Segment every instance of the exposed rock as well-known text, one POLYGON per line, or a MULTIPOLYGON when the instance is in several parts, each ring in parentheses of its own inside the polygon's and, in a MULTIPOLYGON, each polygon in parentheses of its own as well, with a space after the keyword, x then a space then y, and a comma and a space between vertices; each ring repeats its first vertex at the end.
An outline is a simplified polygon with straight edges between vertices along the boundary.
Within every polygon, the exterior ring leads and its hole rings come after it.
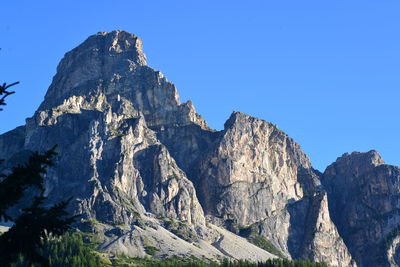
POLYGON ((202 159, 197 168, 190 177, 195 183, 205 213, 214 216, 213 221, 217 221, 232 231, 239 232, 241 227, 256 225, 259 234, 279 250, 287 257, 308 258, 339 266, 349 266, 351 262, 351 257, 330 218, 326 198, 315 197, 304 199, 304 193, 313 194, 321 188, 318 173, 311 169, 311 165, 308 158, 291 138, 278 129, 274 125, 239 112, 234 112, 225 124, 225 128, 202 159), (305 203, 300 205, 293 205, 297 202, 305 203))
POLYGON ((400 236, 396 236, 389 244, 387 250, 387 259, 391 267, 396 267, 400 266, 400 236))
POLYGON ((331 216, 337 227, 339 232, 359 266, 388 266, 390 263, 386 256, 388 252, 390 258, 395 260, 397 251, 395 242, 400 224, 400 168, 386 165, 376 151, 371 151, 367 153, 359 153, 345 154, 327 168, 323 176, 323 182, 328 191, 331 216))
POLYGON ((277 257, 261 249, 242 238, 235 235, 230 232, 216 226, 209 224, 208 227, 199 226, 195 229, 203 235, 203 238, 195 241, 185 240, 178 234, 172 233, 159 224, 157 220, 147 217, 143 217, 146 223, 141 226, 134 226, 130 230, 115 238, 111 238, 106 242, 101 245, 101 248, 116 253, 123 253, 127 255, 139 257, 150 256, 161 259, 172 256, 187 257, 195 256, 200 259, 207 259, 218 260, 224 257, 235 259, 244 259, 256 262, 261 261, 277 257))
MULTIPOLYGON (((58 155, 56 165, 50 169, 46 178, 46 193, 51 203, 74 196, 71 212, 83 214, 82 221, 76 226, 83 231, 92 231, 104 238, 103 249, 133 256, 150 255, 146 247, 152 247, 152 256, 160 258, 168 256, 191 256, 211 258, 225 257, 261 261, 275 256, 236 235, 246 227, 254 230, 253 234, 274 248, 272 252, 290 258, 307 258, 340 266, 352 265, 350 254, 339 235, 346 222, 345 217, 338 232, 328 211, 328 200, 320 180, 321 174, 313 169, 308 158, 292 139, 272 124, 236 111, 227 121, 223 131, 212 130, 196 111, 191 101, 180 103, 176 87, 159 72, 147 66, 141 40, 134 35, 123 31, 114 31, 109 33, 102 32, 88 38, 85 42, 66 54, 61 61, 43 102, 33 116, 25 125, 0 136, 0 156, 6 159, 6 167, 23 160, 32 151, 44 151, 57 144, 58 155)), ((346 177, 353 172, 360 175, 380 164, 379 157, 362 164, 339 165, 337 172, 326 170, 325 179, 339 175, 346 177)), ((350 191, 344 190, 342 195, 335 195, 335 188, 341 189, 348 183, 356 183, 352 176, 339 183, 326 182, 330 189, 329 202, 339 200, 332 206, 334 210, 353 198, 350 191)), ((371 199, 368 203, 378 209, 392 211, 397 199, 390 202, 371 199)), ((379 181, 396 170, 388 168, 369 190, 393 192, 381 185, 379 181)), ((397 250, 395 243, 387 254, 396 260, 392 251, 397 250)), ((368 178, 374 182, 375 176, 368 178)))
POLYGON ((308 203, 307 215, 304 222, 304 232, 303 243, 298 245, 300 245, 298 253, 300 258, 321 262, 328 262, 334 266, 345 266, 356 265, 352 262, 352 258, 345 245, 329 215, 328 202, 326 192, 322 191, 317 191, 315 195, 306 200, 308 203))
POLYGON ((271 124, 235 111, 225 125, 225 129, 218 140, 204 157, 199 164, 197 177, 193 177, 200 188, 200 197, 206 212, 218 216, 226 214, 235 214, 238 224, 250 224, 263 219, 283 209, 289 200, 295 201, 303 197, 303 190, 297 179, 297 170, 300 166, 306 168, 310 167, 309 160, 294 141, 281 131, 271 124), (258 201, 267 201, 262 204, 258 201), (225 197, 220 198, 221 194, 225 197))
POLYGON ((4 159, 5 160, 12 156, 14 154, 22 150, 24 146, 25 131, 25 127, 21 126, 16 128, 15 129, 1 135, 0 142, 0 159, 4 159))
POLYGON ((204 129, 196 123, 193 123, 181 126, 175 125, 171 125, 159 127, 151 127, 157 134, 158 139, 167 147, 169 151, 176 161, 179 167, 191 176, 193 172, 195 172, 197 167, 196 164, 205 154, 213 143, 219 137, 221 133, 208 129, 204 129))
POLYGON ((54 76, 53 81, 48 90, 45 97, 45 101, 40 105, 39 110, 47 110, 58 105, 70 96, 86 94, 96 88, 89 85, 99 85, 104 81, 110 80, 110 89, 113 89, 114 81, 118 81, 122 74, 129 70, 133 71, 146 64, 146 58, 142 51, 142 43, 140 39, 134 35, 123 31, 114 31, 110 33, 101 32, 88 38, 85 42, 66 54, 60 63, 57 68, 57 74, 54 76))

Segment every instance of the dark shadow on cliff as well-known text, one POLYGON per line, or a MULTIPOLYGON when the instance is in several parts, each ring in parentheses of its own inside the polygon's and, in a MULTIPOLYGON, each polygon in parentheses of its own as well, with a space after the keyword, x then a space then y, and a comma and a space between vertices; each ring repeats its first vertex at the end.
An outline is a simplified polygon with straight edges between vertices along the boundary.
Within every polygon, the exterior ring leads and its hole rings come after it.
POLYGON ((301 258, 301 249, 304 245, 307 226, 306 224, 307 218, 308 209, 310 205, 310 197, 306 197, 290 204, 287 204, 287 209, 290 215, 290 222, 288 240, 288 250, 292 258, 296 259, 301 258))
POLYGON ((307 258, 307 249, 306 249, 312 240, 314 226, 317 218, 317 211, 313 207, 316 202, 320 201, 321 195, 323 191, 320 180, 321 178, 321 173, 313 168, 305 168, 299 167, 297 178, 303 189, 304 194, 303 198, 297 201, 290 201, 287 205, 287 209, 290 215, 290 222, 288 242, 288 250, 292 257, 298 259, 303 259, 307 258))

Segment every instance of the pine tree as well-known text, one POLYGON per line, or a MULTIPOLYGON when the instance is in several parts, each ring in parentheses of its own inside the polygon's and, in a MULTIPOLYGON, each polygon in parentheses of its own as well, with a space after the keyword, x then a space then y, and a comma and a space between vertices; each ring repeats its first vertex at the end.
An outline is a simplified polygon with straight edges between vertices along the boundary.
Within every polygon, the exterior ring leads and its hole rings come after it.
MULTIPOLYGON (((30 266, 34 263, 39 263, 44 266, 49 266, 49 261, 39 253, 45 241, 51 236, 59 236, 65 233, 69 229, 75 218, 70 216, 65 210, 70 200, 63 201, 48 208, 43 207, 43 203, 46 199, 44 195, 43 177, 46 173, 46 168, 53 165, 53 160, 56 153, 55 147, 42 154, 36 152, 32 154, 24 165, 20 165, 13 167, 10 174, 0 174, 0 220, 10 221, 14 221, 14 225, 6 232, 0 236, 0 263, 5 266, 9 266, 14 262, 21 260, 21 257, 27 261, 30 266), (18 217, 14 218, 7 214, 7 209, 15 205, 24 195, 27 189, 32 187, 37 189, 38 195, 34 197, 31 206, 23 210, 22 214, 18 217)), ((0 88, 0 106, 6 105, 5 98, 14 93, 13 91, 8 91, 11 86, 18 84, 18 82, 10 85, 3 84, 0 88)))

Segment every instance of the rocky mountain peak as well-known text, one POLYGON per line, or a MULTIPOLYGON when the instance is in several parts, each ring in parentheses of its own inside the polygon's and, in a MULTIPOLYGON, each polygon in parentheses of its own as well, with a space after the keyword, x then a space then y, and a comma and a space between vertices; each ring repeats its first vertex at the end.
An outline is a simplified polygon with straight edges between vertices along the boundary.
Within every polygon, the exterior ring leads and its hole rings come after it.
POLYGON ((241 112, 235 111, 233 111, 228 119, 225 123, 224 125, 224 129, 228 129, 229 128, 239 120, 241 119, 245 119, 251 117, 241 112))
POLYGON ((400 215, 399 205, 400 177, 400 172, 398 167, 386 165, 377 151, 373 150, 364 153, 356 152, 344 154, 326 169, 322 177, 322 182, 328 193, 329 207, 331 216, 353 257, 360 266, 399 266, 397 257, 399 249, 398 234, 400 215))
POLYGON ((101 249, 141 257, 148 256, 145 247, 154 246, 159 250, 154 257, 161 258, 174 255, 213 258, 226 257, 258 261, 277 256, 247 243, 260 240, 277 255, 293 258, 311 259, 337 266, 354 266, 352 258, 361 266, 383 266, 392 260, 400 263, 400 237, 398 233, 400 217, 400 168, 384 164, 378 152, 373 150, 365 153, 356 152, 342 155, 322 174, 314 170, 308 157, 294 140, 273 124, 240 112, 233 112, 221 131, 212 130, 196 111, 192 102, 181 103, 175 85, 166 79, 161 72, 147 66, 141 40, 136 36, 124 31, 99 32, 66 54, 60 63, 42 104, 27 124, 0 136, 0 158, 7 160, 2 167, 15 165, 13 160, 33 151, 45 151, 57 143, 59 156, 46 177, 46 192, 49 201, 54 203, 73 195, 71 211, 83 215, 78 227, 83 230, 98 233, 104 242, 101 249), (380 257, 387 254, 387 260, 380 257))
POLYGON ((352 152, 351 154, 347 153, 345 153, 339 158, 348 159, 354 161, 364 161, 369 163, 372 165, 377 166, 385 163, 381 156, 379 152, 375 150, 371 150, 367 152, 352 152))
POLYGON ((71 95, 76 95, 77 91, 87 90, 94 90, 98 85, 97 80, 106 81, 120 78, 124 73, 135 70, 138 67, 146 65, 146 57, 142 49, 142 40, 135 35, 124 31, 117 30, 110 32, 100 32, 87 38, 84 42, 69 52, 65 54, 57 68, 57 72, 49 89, 46 94, 45 99, 39 109, 43 110, 60 100, 64 99, 71 95))
POLYGON ((66 54, 57 67, 57 72, 64 72, 69 69, 75 71, 76 63, 83 64, 86 68, 93 64, 93 59, 102 64, 99 66, 95 66, 101 68, 105 71, 110 69, 112 74, 119 70, 118 66, 115 64, 120 64, 123 62, 127 62, 131 65, 133 64, 142 66, 146 64, 146 57, 142 49, 142 40, 135 35, 125 31, 117 30, 110 32, 100 32, 89 37, 81 44, 66 54))
POLYGON ((384 161, 378 151, 372 150, 368 152, 352 152, 351 154, 347 153, 344 154, 336 160, 336 162, 329 166, 327 168, 325 172, 326 176, 334 175, 340 170, 341 173, 346 173, 346 176, 352 174, 353 176, 357 176, 377 166, 384 164, 384 161))
POLYGON ((203 128, 208 129, 207 123, 196 112, 193 104, 189 101, 185 103, 180 103, 179 96, 175 85, 167 80, 162 73, 146 65, 146 58, 142 49, 142 42, 136 35, 123 31, 101 32, 91 36, 80 45, 66 54, 57 67, 57 71, 43 101, 35 115, 34 123, 43 124, 54 124, 60 115, 68 113, 78 114, 83 110, 94 110, 103 111, 112 109, 113 112, 125 117, 138 117, 139 113, 143 114, 149 127, 162 127, 176 124, 180 125, 195 124, 203 128))
POLYGON ((254 117, 249 115, 242 112, 237 111, 233 111, 227 121, 225 122, 224 127, 225 130, 235 127, 235 125, 242 124, 249 124, 253 123, 257 121, 264 123, 266 125, 270 124, 269 123, 260 119, 254 117))

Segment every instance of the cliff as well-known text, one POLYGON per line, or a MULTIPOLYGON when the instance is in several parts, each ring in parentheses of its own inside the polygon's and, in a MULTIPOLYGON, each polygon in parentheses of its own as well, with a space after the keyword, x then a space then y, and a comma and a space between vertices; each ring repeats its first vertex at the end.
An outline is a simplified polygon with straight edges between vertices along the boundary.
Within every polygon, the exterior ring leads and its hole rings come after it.
POLYGON ((0 157, 6 159, 3 170, 33 151, 45 151, 57 144, 58 155, 56 165, 50 169, 46 178, 46 193, 51 203, 74 196, 70 212, 83 214, 76 226, 80 231, 95 233, 101 240, 100 248, 113 252, 136 256, 148 255, 148 247, 156 247, 153 257, 192 256, 218 259, 224 257, 257 261, 275 257, 309 259, 339 266, 384 266, 370 263, 398 263, 398 224, 399 169, 385 164, 375 152, 346 155, 333 164, 322 174, 312 168, 310 161, 295 141, 272 124, 239 112, 233 112, 222 131, 212 130, 196 111, 191 101, 181 104, 176 87, 158 71, 147 66, 141 40, 135 35, 122 31, 102 32, 92 36, 63 57, 42 104, 26 124, 0 136, 0 157), (380 250, 373 253, 369 252, 377 245, 380 250), (390 241, 388 245, 383 245, 385 239, 390 241))

